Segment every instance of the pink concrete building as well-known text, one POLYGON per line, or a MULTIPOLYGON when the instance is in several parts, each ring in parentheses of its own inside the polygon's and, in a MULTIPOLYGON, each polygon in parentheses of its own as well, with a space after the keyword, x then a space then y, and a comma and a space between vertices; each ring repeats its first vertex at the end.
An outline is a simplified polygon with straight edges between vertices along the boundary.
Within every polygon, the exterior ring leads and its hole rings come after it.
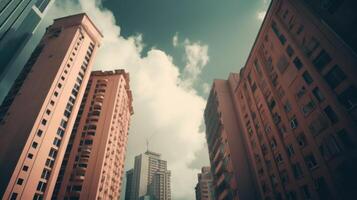
POLYGON ((0 196, 4 199, 50 199, 52 194, 75 120, 90 74, 94 58, 102 36, 90 19, 84 13, 72 16, 56 19, 52 25, 48 27, 44 36, 24 68, 5 100, 0 109, 0 196))
MULTIPOLYGON (((357 75, 357 58, 355 50, 355 30, 350 30, 346 27, 338 28, 341 24, 350 24, 342 20, 356 20, 355 9, 357 5, 355 1, 323 1, 319 0, 305 1, 283 0, 273 0, 245 65, 238 74, 231 74, 228 81, 222 81, 230 86, 224 93, 234 102, 235 111, 227 110, 217 114, 217 118, 224 116, 224 112, 234 112, 237 117, 236 123, 240 128, 234 133, 243 137, 243 143, 236 148, 244 148, 250 164, 254 180, 257 184, 262 199, 355 199, 357 195, 355 184, 357 177, 357 79, 353 76, 357 75)), ((224 104, 224 100, 219 100, 220 93, 215 92, 220 81, 215 81, 211 96, 217 96, 219 105, 224 104)), ((221 119, 223 129, 230 125, 221 119)), ((210 121, 206 120, 208 127, 212 126, 210 121)), ((219 176, 214 178, 219 181, 219 176)))
POLYGON ((235 107, 233 97, 231 92, 232 88, 228 81, 222 80, 215 80, 209 97, 207 103, 204 115, 206 127, 206 136, 213 179, 213 185, 215 192, 215 198, 219 200, 258 199, 258 190, 255 183, 249 160, 249 155, 245 148, 244 139, 242 135, 238 117, 235 107))
POLYGON ((133 113, 132 102, 132 95, 129 86, 129 74, 124 72, 124 70, 116 70, 106 72, 96 71, 91 74, 77 117, 56 184, 52 199, 119 199, 121 194, 122 179, 124 174, 124 165, 130 118, 133 113))
POLYGON ((215 200, 213 182, 213 178, 210 167, 202 167, 201 171, 202 172, 198 174, 198 182, 196 185, 195 190, 196 196, 196 200, 215 200))

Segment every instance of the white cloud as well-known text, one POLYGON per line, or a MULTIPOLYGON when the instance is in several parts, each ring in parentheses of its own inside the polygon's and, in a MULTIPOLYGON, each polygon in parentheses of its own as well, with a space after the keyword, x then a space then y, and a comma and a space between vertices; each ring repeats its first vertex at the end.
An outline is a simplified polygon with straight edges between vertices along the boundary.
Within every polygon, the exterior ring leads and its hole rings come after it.
POLYGON ((202 89, 204 93, 205 94, 209 94, 209 93, 211 89, 211 85, 207 83, 203 83, 202 85, 202 89))
POLYGON ((178 46, 178 41, 179 43, 178 38, 178 33, 176 33, 173 38, 172 41, 173 46, 176 47, 178 46))
POLYGON ((259 11, 257 14, 257 19, 261 21, 263 21, 266 14, 266 11, 259 11))
MULTIPOLYGON (((95 69, 109 70, 122 67, 130 73, 130 85, 133 92, 134 104, 134 114, 131 123, 127 155, 126 170, 133 166, 134 156, 146 151, 145 138, 152 136, 150 140, 150 150, 158 152, 168 161, 169 168, 172 172, 172 193, 173 199, 194 199, 194 188, 198 170, 188 166, 197 159, 197 152, 201 152, 205 142, 204 134, 201 127, 205 100, 196 93, 198 92, 189 85, 183 86, 181 83, 187 80, 194 81, 209 60, 207 53, 208 47, 199 43, 186 40, 185 45, 187 63, 184 70, 184 75, 180 74, 179 68, 173 64, 171 57, 163 51, 155 48, 150 49, 145 57, 140 56, 144 43, 142 35, 136 35, 126 38, 120 35, 120 27, 116 24, 114 16, 109 10, 103 9, 98 0, 79 0, 79 5, 71 0, 63 0, 54 4, 56 5, 48 13, 48 19, 85 11, 104 34, 102 45, 96 59, 95 69)), ((202 159, 202 155, 199 159, 208 162, 208 154, 207 158, 202 159)))
POLYGON ((188 39, 185 39, 184 45, 185 51, 185 56, 186 64, 183 73, 183 79, 184 77, 183 84, 187 87, 191 87, 194 82, 198 77, 201 73, 203 69, 207 64, 209 60, 208 51, 208 46, 204 45, 199 42, 192 42, 188 39))

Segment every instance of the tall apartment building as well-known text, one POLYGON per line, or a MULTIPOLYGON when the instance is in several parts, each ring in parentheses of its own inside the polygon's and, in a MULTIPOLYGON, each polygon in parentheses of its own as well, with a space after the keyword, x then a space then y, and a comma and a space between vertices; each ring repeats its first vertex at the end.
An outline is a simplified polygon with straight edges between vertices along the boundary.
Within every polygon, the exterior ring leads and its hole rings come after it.
POLYGON ((167 162, 161 159, 161 155, 150 151, 146 151, 146 152, 135 157, 134 169, 127 171, 127 188, 125 196, 125 199, 136 200, 171 200, 171 189, 170 184, 171 173, 167 169, 167 162))
POLYGON ((53 199, 119 199, 121 194, 122 179, 124 172, 124 165, 130 118, 133 113, 132 102, 132 95, 129 86, 129 74, 122 70, 117 70, 104 72, 98 71, 94 71, 90 76, 72 133, 67 147, 52 198, 53 199))
POLYGON ((52 25, 48 27, 46 33, 28 61, 0 108, 0 196, 4 199, 50 199, 52 194, 65 152, 76 117, 90 74, 95 55, 102 36, 90 19, 84 13, 72 16, 56 19, 52 25))
POLYGON ((245 147, 244 141, 240 132, 240 126, 237 122, 239 121, 235 108, 234 102, 232 98, 231 89, 228 81, 220 80, 215 80, 209 97, 207 103, 204 116, 206 127, 206 136, 213 179, 213 185, 215 192, 215 199, 220 200, 227 199, 231 200, 246 199, 260 199, 257 195, 257 189, 253 176, 245 147))
POLYGON ((44 16, 47 9, 54 1, 48 0, 4 0, 0 2, 0 80, 0 103, 1 103, 10 89, 17 76, 21 71, 32 52, 36 46, 35 44, 28 44, 28 43, 34 32, 44 16), (26 51, 24 51, 25 45, 26 47, 26 51))
POLYGON ((198 174, 198 182, 195 188, 196 198, 196 200, 213 200, 215 199, 214 195, 213 184, 213 178, 211 172, 210 167, 202 167, 201 171, 202 172, 198 174))
MULTIPOLYGON (((354 186, 357 179, 357 134, 357 81, 354 77, 357 73, 357 57, 353 48, 353 43, 346 35, 340 34, 340 30, 326 21, 311 5, 317 6, 319 2, 326 12, 343 14, 345 7, 347 15, 350 9, 343 6, 353 1, 314 1, 273 0, 245 65, 238 75, 231 75, 229 79, 231 96, 236 106, 235 110, 239 119, 237 124, 241 124, 241 129, 238 133, 243 136, 246 149, 261 195, 265 199, 354 199, 357 194, 354 186), (335 4, 341 2, 340 7, 335 4)), ((354 27, 342 27, 347 30, 354 27)))

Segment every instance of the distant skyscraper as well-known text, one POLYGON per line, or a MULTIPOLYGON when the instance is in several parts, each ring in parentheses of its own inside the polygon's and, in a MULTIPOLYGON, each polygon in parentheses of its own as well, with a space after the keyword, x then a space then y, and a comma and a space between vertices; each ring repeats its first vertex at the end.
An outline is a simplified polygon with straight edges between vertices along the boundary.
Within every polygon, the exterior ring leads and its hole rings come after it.
MULTIPOLYGON (((355 50, 356 44, 356 37, 354 25, 356 21, 355 1, 331 1, 313 0, 309 1, 281 0, 273 0, 245 65, 238 74, 232 75, 225 81, 228 88, 224 94, 229 94, 234 104, 239 129, 235 133, 243 136, 243 143, 251 168, 254 173, 253 177, 259 186, 259 192, 263 199, 356 199, 357 193, 355 185, 357 178, 357 79, 357 58, 355 50), (341 27, 341 24, 350 24, 351 26, 341 27), (347 21, 336 22, 342 19, 347 21)), ((215 119, 206 118, 207 130, 214 127, 215 119)), ((219 97, 220 93, 216 92, 217 81, 209 97, 219 97)), ((222 130, 228 125, 223 119, 217 130, 222 130)), ((227 111, 221 110, 216 116, 223 116, 227 111)), ((228 108, 227 103, 221 106, 228 108)))
POLYGON ((129 74, 122 70, 101 72, 99 71, 92 72, 78 114, 60 171, 54 191, 52 199, 119 199, 121 192, 122 179, 124 172, 124 165, 129 126, 130 117, 133 113, 131 92, 129 86, 129 74))
POLYGON ((198 174, 198 182, 195 189, 196 196, 196 200, 215 200, 213 184, 213 177, 211 173, 210 167, 202 167, 201 171, 202 172, 198 174))
POLYGON ((228 81, 220 80, 215 80, 209 97, 207 103, 204 116, 206 127, 206 136, 208 147, 212 174, 214 178, 213 183, 216 199, 220 200, 227 199, 233 200, 244 199, 259 199, 257 193, 258 189, 254 181, 253 174, 246 150, 245 151, 244 143, 237 114, 233 100, 230 92, 231 88, 228 81))
POLYGON ((53 24, 47 29, 46 33, 19 76, 5 100, 0 109, 0 195, 4 199, 50 199, 57 177, 66 148, 85 89, 99 44, 102 37, 97 28, 84 13, 72 16, 56 19, 53 24))
POLYGON ((20 58, 19 56, 25 46, 33 34, 33 33, 44 16, 44 13, 47 7, 52 4, 54 0, 4 0, 0 2, 0 76, 0 103, 3 101, 12 84, 30 56, 31 52, 35 49, 36 45, 27 46, 27 51, 22 53, 20 58))
POLYGON ((148 151, 143 154, 141 154, 135 157, 134 169, 127 171, 127 188, 129 187, 131 189, 127 189, 126 199, 135 200, 171 200, 171 194, 170 181, 171 173, 167 169, 167 162, 161 159, 159 154, 152 152, 148 151))
POLYGON ((125 196, 125 200, 129 200, 131 199, 130 195, 132 192, 132 186, 134 171, 134 169, 131 169, 127 171, 126 174, 126 187, 125 196))

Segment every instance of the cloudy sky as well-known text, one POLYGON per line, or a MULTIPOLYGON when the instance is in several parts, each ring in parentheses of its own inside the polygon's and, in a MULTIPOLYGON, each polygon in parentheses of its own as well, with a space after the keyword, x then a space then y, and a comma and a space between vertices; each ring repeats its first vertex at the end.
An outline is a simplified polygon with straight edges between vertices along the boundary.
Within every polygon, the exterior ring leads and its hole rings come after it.
POLYGON ((57 0, 48 12, 44 21, 38 28, 36 35, 38 39, 43 33, 45 27, 52 23, 52 19, 85 11, 92 19, 104 34, 103 42, 96 60, 95 69, 107 70, 121 68, 125 69, 130 73, 134 102, 134 113, 131 124, 126 159, 126 170, 133 166, 134 156, 146 151, 146 138, 150 138, 149 149, 162 154, 162 158, 168 161, 168 166, 172 173, 172 195, 174 200, 194 199, 194 189, 197 179, 197 174, 202 166, 209 164, 207 149, 205 142, 203 120, 203 112, 210 87, 214 78, 228 78, 229 72, 237 72, 244 63, 248 55, 269 4, 268 0, 135 0, 57 0))

